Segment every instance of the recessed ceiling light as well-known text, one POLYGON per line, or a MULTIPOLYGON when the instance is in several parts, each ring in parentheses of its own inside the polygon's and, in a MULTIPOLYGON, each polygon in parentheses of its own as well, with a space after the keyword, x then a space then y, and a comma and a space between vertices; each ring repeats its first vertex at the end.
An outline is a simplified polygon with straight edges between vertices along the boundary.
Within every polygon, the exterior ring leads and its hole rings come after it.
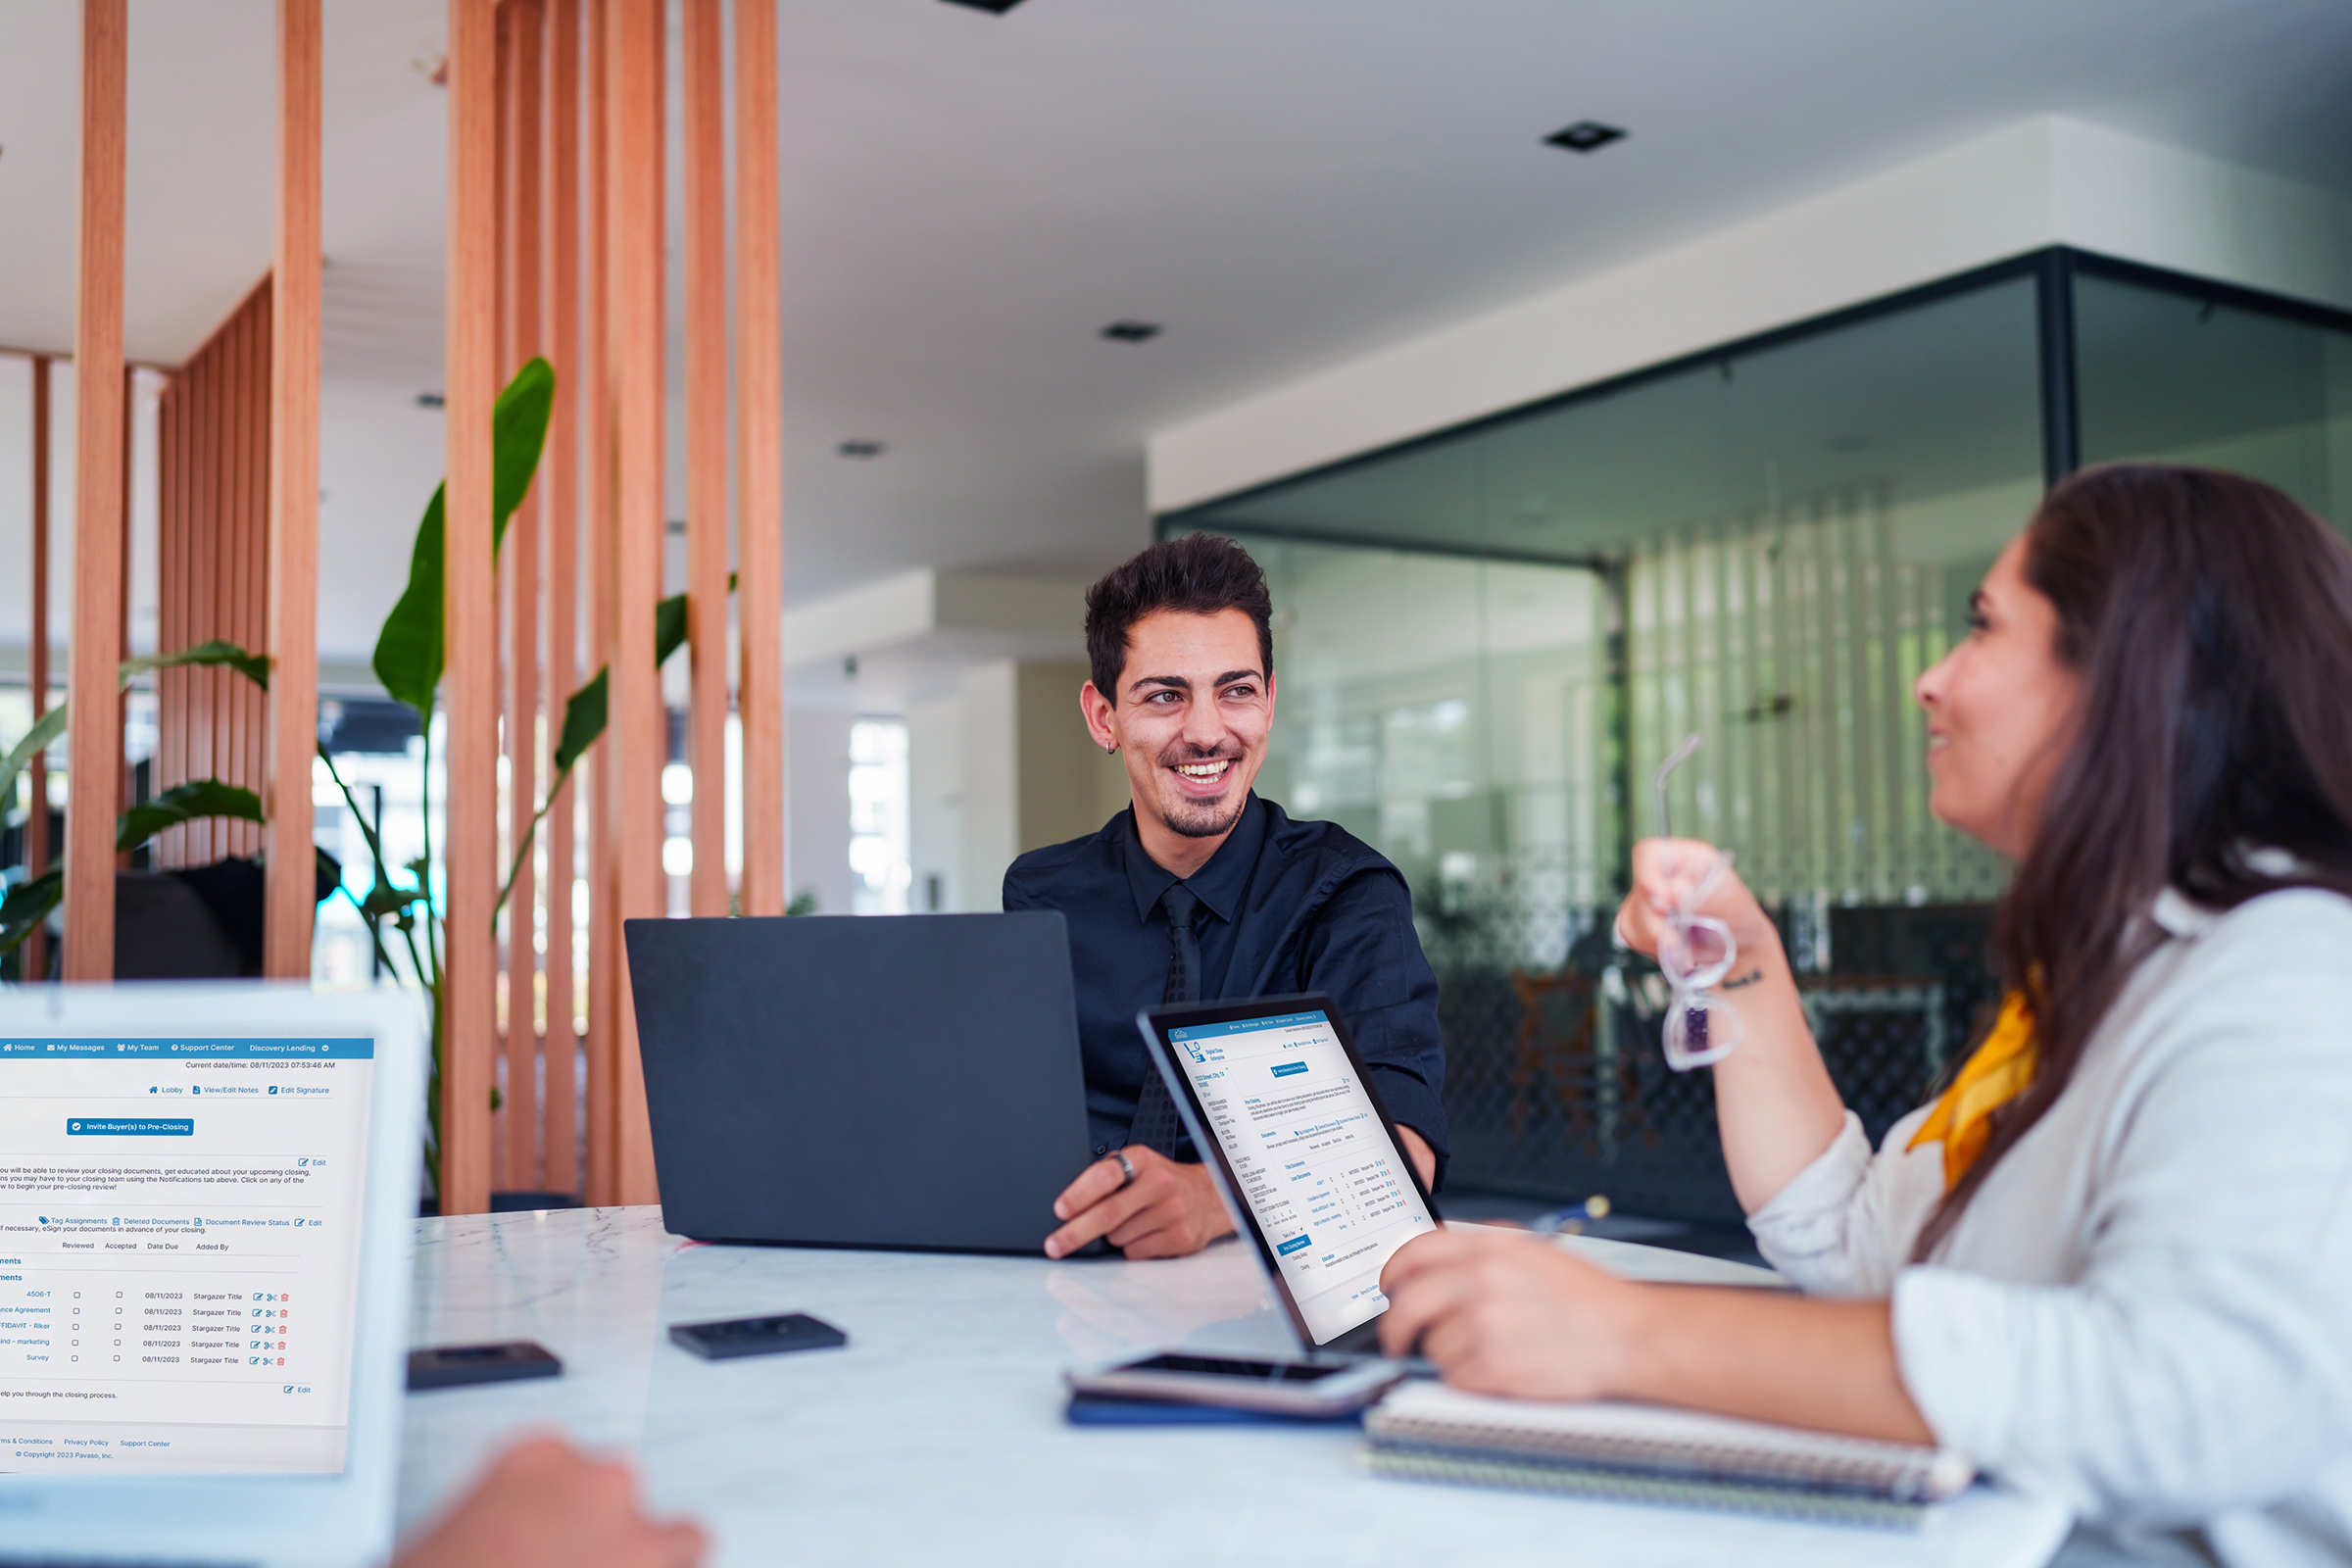
POLYGON ((1584 154, 1589 154, 1627 135, 1623 129, 1589 120, 1574 122, 1544 139, 1545 144, 1584 154))
POLYGON ((446 405, 443 393, 430 391, 416 393, 416 402, 417 407, 427 409, 441 409, 446 405))
POLYGON ((886 444, 879 440, 858 438, 842 441, 836 450, 841 457, 858 460, 869 460, 880 456, 886 449, 886 444))
POLYGON ((948 0, 948 2, 998 15, 1002 15, 1013 9, 1022 0, 948 0))
POLYGON ((1162 327, 1156 323, 1133 319, 1119 319, 1101 328, 1100 336, 1107 340, 1131 343, 1145 342, 1160 334, 1162 327))

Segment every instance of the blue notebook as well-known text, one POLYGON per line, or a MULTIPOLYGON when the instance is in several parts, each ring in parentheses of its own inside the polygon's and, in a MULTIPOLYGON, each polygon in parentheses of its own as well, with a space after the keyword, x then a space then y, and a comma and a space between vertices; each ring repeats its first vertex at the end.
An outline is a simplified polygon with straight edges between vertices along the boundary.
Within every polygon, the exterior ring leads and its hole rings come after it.
POLYGON ((1360 1426, 1360 1411, 1332 1417, 1287 1415, 1194 1403, 1129 1399, 1074 1393, 1070 1396, 1064 1418, 1071 1425, 1133 1426, 1261 1424, 1304 1426, 1360 1426))

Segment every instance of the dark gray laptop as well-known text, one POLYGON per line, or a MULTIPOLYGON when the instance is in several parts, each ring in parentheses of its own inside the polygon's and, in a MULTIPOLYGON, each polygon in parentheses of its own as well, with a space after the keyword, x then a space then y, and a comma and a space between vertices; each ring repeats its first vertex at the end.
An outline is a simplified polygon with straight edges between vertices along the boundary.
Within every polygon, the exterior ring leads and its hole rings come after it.
POLYGON ((1091 1160, 1066 924, 1057 911, 994 914, 627 920, 625 936, 664 1222, 670 1232, 708 1241, 1036 1253, 1056 1223, 1052 1200, 1091 1160))

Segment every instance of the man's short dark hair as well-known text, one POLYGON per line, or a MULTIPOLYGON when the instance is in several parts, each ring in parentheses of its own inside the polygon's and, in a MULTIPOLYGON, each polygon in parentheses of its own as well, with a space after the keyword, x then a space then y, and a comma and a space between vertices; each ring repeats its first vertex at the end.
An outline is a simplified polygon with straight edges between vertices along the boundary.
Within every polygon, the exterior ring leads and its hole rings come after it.
POLYGON ((1232 539, 1209 533, 1196 533, 1152 545, 1102 577, 1088 591, 1085 629, 1093 684, 1114 707, 1135 622, 1162 611, 1206 615, 1237 609, 1247 613, 1256 628, 1262 675, 1272 678, 1271 597, 1263 568, 1232 539))

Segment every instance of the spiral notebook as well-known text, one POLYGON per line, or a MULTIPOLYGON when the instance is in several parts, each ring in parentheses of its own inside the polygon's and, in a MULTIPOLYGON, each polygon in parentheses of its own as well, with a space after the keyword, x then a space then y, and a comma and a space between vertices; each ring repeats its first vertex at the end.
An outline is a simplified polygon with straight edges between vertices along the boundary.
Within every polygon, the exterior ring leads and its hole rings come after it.
POLYGON ((1543 1403, 1473 1396, 1425 1381, 1400 1386, 1367 1416, 1366 1466, 1386 1476, 1903 1528, 1917 1527, 1930 1505, 1959 1494, 1975 1477, 1972 1461, 1951 1450, 1823 1434, 1677 1409, 1611 1402, 1543 1403))

